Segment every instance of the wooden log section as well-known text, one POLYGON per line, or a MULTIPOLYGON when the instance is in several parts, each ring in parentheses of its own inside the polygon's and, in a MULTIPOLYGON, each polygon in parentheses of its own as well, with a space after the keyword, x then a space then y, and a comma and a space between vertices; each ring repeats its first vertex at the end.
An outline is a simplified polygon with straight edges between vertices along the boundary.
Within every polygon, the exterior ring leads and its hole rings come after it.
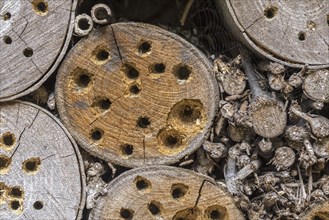
POLYGON ((38 219, 42 220, 51 219, 80 219, 84 205, 85 191, 85 179, 81 157, 76 144, 67 131, 55 117, 41 108, 33 104, 25 102, 8 102, 0 105, 0 212, 1 214, 0 219, 38 219))
POLYGON ((236 207, 232 198, 223 186, 216 183, 210 178, 185 169, 177 168, 166 166, 152 166, 148 167, 134 169, 126 172, 111 182, 108 186, 108 194, 100 198, 91 213, 89 219, 93 220, 100 219, 126 219, 143 219, 147 220, 152 219, 175 220, 183 219, 194 220, 240 220, 245 218, 236 207))
POLYGON ((287 1, 275 0, 271 1, 265 0, 250 0, 246 1, 234 0, 217 0, 227 24, 235 36, 254 51, 272 60, 289 66, 298 67, 308 64, 310 68, 323 68, 329 66, 329 5, 327 0, 310 0, 301 2, 299 1, 287 1))
POLYGON ((92 154, 101 158, 124 166, 133 167, 145 165, 174 163, 184 156, 193 152, 201 145, 210 127, 218 105, 218 87, 209 62, 196 48, 178 36, 154 26, 138 23, 118 23, 93 31, 86 39, 82 39, 68 54, 59 71, 56 84, 56 101, 60 115, 64 123, 81 146, 92 154))
POLYGON ((0 101, 11 100, 27 94, 37 89, 47 78, 54 71, 64 55, 68 46, 73 29, 74 15, 76 0, 1 0, 0 5, 0 87, 0 101))

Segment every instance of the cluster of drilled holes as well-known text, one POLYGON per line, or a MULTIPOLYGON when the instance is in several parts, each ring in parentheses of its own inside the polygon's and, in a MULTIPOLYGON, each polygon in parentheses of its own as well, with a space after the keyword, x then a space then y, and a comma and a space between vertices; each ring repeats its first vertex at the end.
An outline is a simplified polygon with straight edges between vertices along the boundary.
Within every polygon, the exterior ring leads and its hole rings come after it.
POLYGON ((180 65, 175 66, 173 72, 174 75, 177 79, 182 80, 187 80, 190 76, 192 71, 190 67, 189 66, 184 64, 180 64, 180 65))
POLYGON ((2 136, 2 141, 4 144, 5 145, 8 147, 12 147, 13 146, 15 142, 15 138, 14 134, 13 134, 9 132, 5 133, 2 136))
POLYGON ((129 156, 133 154, 134 147, 132 147, 134 146, 129 144, 125 144, 121 146, 122 152, 123 154, 129 156))
POLYGON ((139 94, 141 90, 139 85, 138 84, 134 84, 130 86, 129 91, 131 94, 135 95, 139 94))
POLYGON ((23 55, 26 57, 32 57, 33 55, 33 49, 28 47, 29 48, 25 48, 23 51, 23 55))
POLYGON ((38 14, 43 16, 43 15, 47 14, 48 10, 48 3, 43 0, 34 0, 32 3, 34 11, 38 14))
POLYGON ((298 38, 300 41, 304 41, 306 39, 306 35, 304 31, 303 33, 302 31, 298 33, 298 38))
POLYGON ((139 44, 138 49, 139 53, 143 54, 148 53, 151 51, 151 43, 147 41, 143 41, 139 44))
POLYGON ((22 169, 28 173, 34 173, 39 170, 40 164, 41 166, 41 161, 39 157, 32 157, 34 158, 30 158, 24 161, 22 165, 22 169))
POLYGON ((7 12, 3 15, 3 18, 5 21, 10 20, 11 17, 11 13, 7 12))
POLYGON ((150 126, 151 122, 149 118, 145 116, 141 116, 143 117, 138 118, 137 122, 137 126, 141 128, 148 128, 150 126))
POLYGON ((81 30, 87 30, 91 27, 90 26, 88 19, 84 18, 81 18, 80 20, 79 18, 78 25, 81 30))
POLYGON ((155 73, 159 74, 160 73, 164 73, 166 68, 165 64, 163 63, 157 63, 152 65, 151 65, 149 69, 151 73, 155 73))
POLYGON ((11 37, 6 35, 6 36, 3 37, 3 40, 5 44, 11 44, 12 42, 12 41, 11 37))
POLYGON ((42 209, 44 205, 43 202, 39 201, 35 201, 33 205, 34 209, 39 210, 41 210, 42 209))
POLYGON ((104 131, 98 128, 94 129, 93 129, 91 133, 91 139, 95 141, 100 141, 102 139, 104 132, 104 131))
POLYGON ((5 170, 10 166, 12 159, 9 157, 8 157, 5 155, 0 154, 0 173, 1 171, 1 170, 5 170))
POLYGON ((264 16, 268 19, 272 19, 277 15, 278 9, 278 8, 274 6, 270 6, 266 8, 265 8, 264 12, 264 16))
POLYGON ((120 216, 124 219, 127 220, 131 220, 133 217, 134 212, 130 209, 121 208, 120 212, 120 216))
POLYGON ((183 184, 173 184, 171 188, 171 194, 174 199, 179 199, 185 196, 188 190, 188 186, 187 186, 183 184))

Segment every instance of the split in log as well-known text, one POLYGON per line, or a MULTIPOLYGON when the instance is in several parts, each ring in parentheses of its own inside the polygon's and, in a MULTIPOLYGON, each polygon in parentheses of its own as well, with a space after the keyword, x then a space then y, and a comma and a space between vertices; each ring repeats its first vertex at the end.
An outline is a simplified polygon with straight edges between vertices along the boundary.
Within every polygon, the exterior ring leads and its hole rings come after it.
POLYGON ((1 219, 80 219, 84 205, 85 189, 85 179, 82 161, 79 150, 73 139, 57 119, 49 113, 37 106, 26 102, 8 102, 0 105, 0 207, 1 219))
POLYGON ((232 219, 237 220, 244 219, 238 208, 237 209, 232 198, 223 186, 216 183, 210 178, 185 169, 163 166, 152 166, 148 167, 134 169, 126 172, 111 182, 107 188, 107 195, 100 198, 95 207, 90 214, 90 219, 170 219, 177 220, 181 219, 198 220, 204 219, 205 220, 227 220, 232 219))
POLYGON ((202 143, 212 123, 218 104, 219 95, 218 86, 210 65, 205 57, 195 47, 176 35, 151 25, 130 22, 114 24, 94 31, 86 38, 81 40, 69 53, 59 71, 56 84, 56 101, 60 115, 64 123, 81 146, 94 155, 111 162, 130 167, 145 165, 173 163, 196 150, 202 143))

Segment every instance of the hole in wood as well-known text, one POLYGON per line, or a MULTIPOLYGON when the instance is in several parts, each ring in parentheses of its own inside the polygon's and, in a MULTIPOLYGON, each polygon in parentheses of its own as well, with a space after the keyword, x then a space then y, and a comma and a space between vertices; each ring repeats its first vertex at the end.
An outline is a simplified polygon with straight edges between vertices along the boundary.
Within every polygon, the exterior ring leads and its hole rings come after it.
POLYGON ((190 67, 186 65, 182 64, 175 66, 173 70, 173 72, 174 76, 180 80, 187 80, 189 78, 192 71, 190 67))
POLYGON ((104 97, 98 97, 94 100, 94 104, 93 102, 92 107, 97 108, 98 111, 102 112, 108 110, 111 106, 112 103, 108 98, 104 97))
POLYGON ((78 21, 78 25, 81 30, 88 30, 90 27, 89 21, 87 19, 83 18, 82 18, 78 21))
POLYGON ((183 184, 173 184, 171 190, 171 194, 174 199, 178 199, 182 198, 186 194, 188 190, 188 186, 187 186, 183 184))
POLYGON ((34 209, 39 210, 41 210, 42 209, 44 205, 43 206, 43 202, 39 201, 36 201, 36 203, 35 201, 33 205, 34 209))
POLYGON ((150 72, 155 73, 164 73, 166 68, 165 64, 161 63, 156 63, 158 64, 151 65, 150 68, 150 72))
POLYGON ((135 94, 135 95, 139 93, 140 91, 140 87, 136 84, 135 84, 131 86, 129 90, 131 94, 135 94))
POLYGON ((134 212, 133 211, 129 209, 121 208, 120 212, 120 216, 124 219, 126 220, 130 220, 133 218, 133 214, 134 212))
POLYGON ((141 191, 146 190, 151 188, 151 184, 150 181, 143 177, 139 176, 137 176, 134 181, 135 184, 137 189, 141 191))
POLYGON ((151 214, 154 215, 159 215, 161 212, 161 206, 160 202, 155 201, 151 201, 153 202, 149 203, 148 208, 151 214))
POLYGON ((29 48, 25 48, 23 51, 24 56, 27 57, 32 57, 33 53, 33 49, 29 48))
POLYGON ((34 173, 39 170, 39 166, 41 165, 41 161, 39 157, 36 157, 28 159, 23 162, 23 170, 29 173, 34 173))
POLYGON ((11 44, 12 42, 12 41, 11 37, 6 35, 6 36, 3 37, 3 40, 5 44, 11 44))
POLYGON ((298 38, 300 41, 304 41, 306 38, 306 34, 303 32, 299 32, 298 34, 298 38))
POLYGON ((15 137, 12 133, 8 132, 4 134, 3 133, 2 140, 3 138, 3 143, 8 147, 9 147, 13 146, 15 141, 15 137))
POLYGON ((97 129, 92 130, 91 135, 91 139, 95 141, 98 141, 102 139, 104 132, 103 130, 96 128, 97 129))
POLYGON ((43 16, 47 14, 48 12, 48 3, 43 0, 34 0, 32 3, 33 7, 33 11, 34 10, 36 14, 43 16))
POLYGON ((169 129, 171 130, 161 130, 158 135, 158 140, 159 138, 162 144, 163 145, 168 148, 176 148, 181 146, 182 144, 182 137, 178 131, 174 129, 169 129))
POLYGON ((19 201, 15 200, 14 200, 10 202, 10 208, 13 210, 18 210, 19 209, 21 205, 19 201))
POLYGON ((5 21, 10 20, 11 17, 11 13, 7 12, 3 15, 3 18, 5 21))
POLYGON ((140 117, 137 121, 137 123, 138 127, 142 128, 146 128, 149 127, 149 126, 151 123, 149 118, 145 116, 140 117))
POLYGON ((218 205, 216 205, 208 207, 205 211, 206 216, 208 216, 208 219, 213 220, 221 220, 226 219, 226 215, 227 211, 226 208, 218 205))
POLYGON ((272 19, 277 15, 278 9, 278 8, 274 6, 270 6, 266 8, 265 7, 264 14, 267 19, 272 19))
POLYGON ((124 64, 123 67, 123 71, 128 78, 131 79, 137 79, 139 77, 139 73, 137 69, 131 65, 129 64, 124 64))
POLYGON ((88 87, 89 83, 90 85, 91 80, 90 76, 88 74, 82 73, 82 74, 78 76, 77 82, 76 82, 79 87, 83 88, 88 87))
POLYGON ((14 187, 12 187, 9 192, 9 194, 11 197, 20 198, 22 197, 23 193, 23 191, 20 187, 16 186, 14 187))
POLYGON ((108 59, 109 57, 109 52, 104 49, 102 49, 98 51, 96 57, 99 61, 103 61, 108 59))
POLYGON ((146 41, 143 41, 139 44, 138 49, 139 53, 143 54, 148 53, 150 52, 151 48, 151 43, 146 41))
POLYGON ((12 158, 5 156, 7 155, 0 154, 0 174, 2 170, 3 171, 9 170, 8 169, 10 165, 12 160, 10 159, 12 158))
POLYGON ((133 154, 133 148, 135 148, 131 145, 129 144, 125 144, 123 145, 122 146, 122 152, 124 155, 128 155, 129 156, 133 154))

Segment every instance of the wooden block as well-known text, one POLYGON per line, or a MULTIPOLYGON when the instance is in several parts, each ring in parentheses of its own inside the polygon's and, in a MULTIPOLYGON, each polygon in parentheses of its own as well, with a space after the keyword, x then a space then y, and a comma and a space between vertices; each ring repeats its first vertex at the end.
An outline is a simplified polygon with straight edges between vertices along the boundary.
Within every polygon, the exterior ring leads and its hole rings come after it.
POLYGON ((263 56, 275 61, 289 66, 298 67, 308 64, 310 68, 323 68, 329 66, 329 49, 328 18, 329 5, 326 0, 312 0, 300 2, 298 1, 285 1, 275 0, 271 1, 265 0, 250 0, 246 1, 234 0, 217 0, 227 24, 230 29, 237 38, 249 47, 263 56))
POLYGON ((207 220, 227 220, 232 219, 237 220, 244 219, 243 215, 235 205, 233 199, 222 185, 217 184, 209 177, 184 169, 165 166, 152 166, 148 167, 134 169, 126 172, 111 182, 107 188, 108 194, 100 198, 95 207, 90 214, 89 219, 112 219, 155 219, 174 220, 183 219, 196 220, 200 219, 207 220))
POLYGON ((87 38, 83 39, 71 50, 60 68, 56 84, 56 101, 60 115, 64 123, 81 146, 92 154, 105 160, 129 167, 157 164, 170 164, 193 152, 201 145, 211 125, 218 106, 219 90, 210 64, 203 54, 190 44, 178 36, 154 26, 138 23, 118 23, 94 31, 87 38))
POLYGON ((1 0, 0 5, 0 87, 0 101, 11 100, 27 94, 37 89, 53 72, 63 57, 69 44, 73 28, 74 18, 74 12, 77 0, 34 0, 28 1, 24 0, 1 0))
POLYGON ((55 117, 41 108, 31 103, 17 101, 4 103, 0 105, 0 207, 1 219, 38 219, 42 220, 51 219, 80 219, 84 205, 85 191, 85 179, 82 161, 79 150, 73 139, 67 131, 55 117))

